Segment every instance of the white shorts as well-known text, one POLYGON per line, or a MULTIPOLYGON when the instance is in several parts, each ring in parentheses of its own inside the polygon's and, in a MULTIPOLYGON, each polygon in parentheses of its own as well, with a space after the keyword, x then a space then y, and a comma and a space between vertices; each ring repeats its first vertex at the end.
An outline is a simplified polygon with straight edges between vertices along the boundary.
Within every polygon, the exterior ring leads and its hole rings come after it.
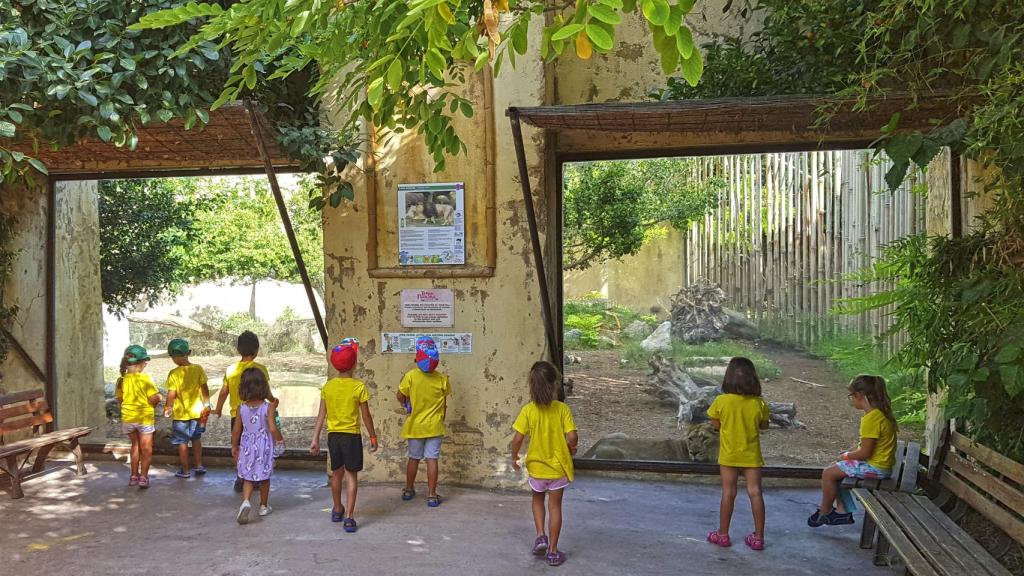
POLYGON ((141 434, 153 434, 155 431, 155 425, 148 425, 136 423, 122 423, 122 431, 125 435, 129 435, 133 432, 137 431, 141 434))

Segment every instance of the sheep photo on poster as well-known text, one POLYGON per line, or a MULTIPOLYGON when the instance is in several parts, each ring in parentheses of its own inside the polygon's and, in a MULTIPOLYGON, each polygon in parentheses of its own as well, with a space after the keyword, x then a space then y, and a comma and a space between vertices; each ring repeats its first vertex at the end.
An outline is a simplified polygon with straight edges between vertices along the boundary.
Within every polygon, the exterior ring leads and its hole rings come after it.
POLYGON ((435 184, 399 184, 398 189, 399 229, 399 260, 401 265, 430 265, 461 264, 465 263, 464 204, 464 183, 439 183, 435 184))

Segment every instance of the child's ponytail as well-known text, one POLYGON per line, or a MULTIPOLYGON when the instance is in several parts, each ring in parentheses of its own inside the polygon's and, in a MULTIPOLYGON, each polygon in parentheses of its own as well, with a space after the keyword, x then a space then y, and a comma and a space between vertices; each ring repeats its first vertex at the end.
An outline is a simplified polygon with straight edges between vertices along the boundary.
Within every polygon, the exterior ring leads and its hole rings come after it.
POLYGON ((867 375, 859 375, 853 379, 850 385, 850 390, 864 395, 871 406, 879 410, 895 425, 896 421, 892 410, 891 401, 886 388, 885 380, 881 376, 867 375))

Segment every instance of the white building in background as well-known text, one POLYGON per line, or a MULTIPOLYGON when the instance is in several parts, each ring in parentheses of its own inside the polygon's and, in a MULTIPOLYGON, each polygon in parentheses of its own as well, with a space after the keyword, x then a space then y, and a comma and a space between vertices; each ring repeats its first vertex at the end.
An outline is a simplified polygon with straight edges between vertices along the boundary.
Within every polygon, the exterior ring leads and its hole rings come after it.
MULTIPOLYGON (((270 280, 257 282, 254 297, 252 284, 234 284, 228 281, 204 283, 186 288, 176 297, 160 303, 146 310, 146 316, 174 316, 190 318, 195 311, 212 306, 221 309, 225 315, 250 312, 250 306, 254 303, 255 318, 266 324, 272 324, 290 307, 297 319, 313 319, 305 290, 302 285, 270 280)), ((123 351, 130 343, 128 318, 120 319, 104 310, 104 366, 117 366, 123 351)), ((317 305, 323 310, 323 303, 319 294, 315 294, 317 305)), ((314 338, 314 342, 319 342, 319 338, 314 338)))

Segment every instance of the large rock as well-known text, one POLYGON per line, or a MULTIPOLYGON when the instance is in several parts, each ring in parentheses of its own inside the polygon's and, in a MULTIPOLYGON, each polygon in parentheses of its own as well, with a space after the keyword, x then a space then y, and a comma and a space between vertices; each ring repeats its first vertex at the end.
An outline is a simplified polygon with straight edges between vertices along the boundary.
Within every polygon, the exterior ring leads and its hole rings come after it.
POLYGON ((659 325, 657 329, 649 336, 641 342, 641 347, 644 351, 651 352, 658 352, 669 351, 672 349, 671 332, 672 326, 671 322, 667 321, 659 325))
POLYGON ((624 329, 624 334, 632 338, 644 338, 650 335, 652 331, 649 325, 645 322, 641 320, 635 320, 624 329))

